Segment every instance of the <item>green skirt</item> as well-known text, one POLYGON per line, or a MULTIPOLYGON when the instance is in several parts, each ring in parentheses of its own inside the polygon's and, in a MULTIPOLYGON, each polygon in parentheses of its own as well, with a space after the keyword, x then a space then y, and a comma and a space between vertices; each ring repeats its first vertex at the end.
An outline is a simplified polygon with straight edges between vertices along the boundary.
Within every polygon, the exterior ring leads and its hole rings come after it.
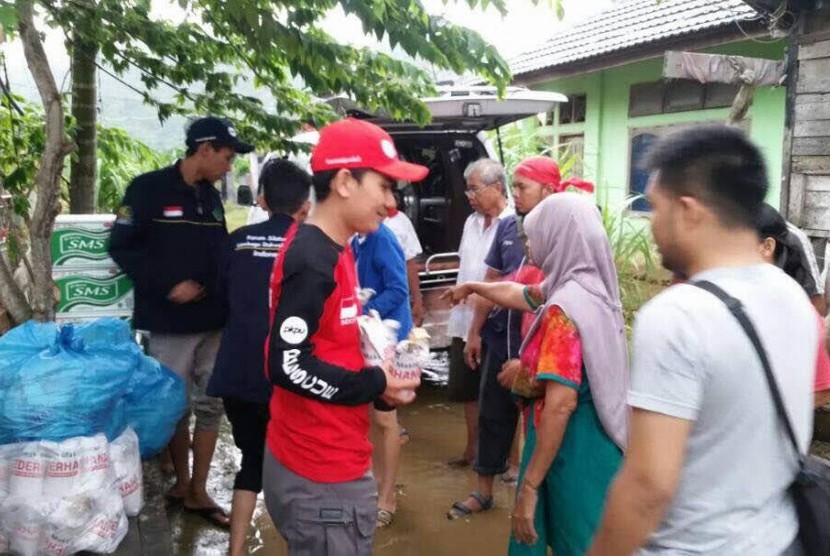
MULTIPOLYGON (((582 556, 589 548, 601 517, 607 491, 621 464, 623 454, 605 433, 593 404, 587 379, 583 370, 583 381, 578 394, 578 404, 568 423, 561 446, 544 480, 538 487, 538 503, 535 515, 535 526, 539 539, 533 546, 520 544, 510 535, 509 556, 546 556, 548 545, 552 548, 554 556, 582 556)), ((534 406, 526 414, 526 435, 520 470, 519 485, 522 480, 528 463, 535 448, 537 431, 533 420, 534 406)))

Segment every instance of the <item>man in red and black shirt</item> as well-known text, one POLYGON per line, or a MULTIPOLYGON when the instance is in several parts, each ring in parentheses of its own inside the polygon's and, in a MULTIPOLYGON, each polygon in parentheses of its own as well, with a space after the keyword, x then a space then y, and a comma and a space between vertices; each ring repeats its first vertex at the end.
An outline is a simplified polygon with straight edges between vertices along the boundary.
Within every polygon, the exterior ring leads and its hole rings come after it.
POLYGON ((348 243, 353 234, 374 232, 396 203, 392 191, 396 180, 416 182, 425 178, 428 168, 400 161, 391 137, 379 127, 361 120, 346 119, 324 127, 312 155, 313 182, 317 203, 307 221, 291 230, 273 271, 271 283, 272 311, 271 329, 266 345, 266 370, 273 385, 263 479, 267 509, 288 544, 290 555, 370 555, 377 511, 377 492, 370 471, 371 446, 368 439, 370 403, 383 410, 411 401, 411 393, 419 381, 395 379, 389 361, 378 367, 367 366, 361 353, 357 317, 361 314, 354 259, 348 243))

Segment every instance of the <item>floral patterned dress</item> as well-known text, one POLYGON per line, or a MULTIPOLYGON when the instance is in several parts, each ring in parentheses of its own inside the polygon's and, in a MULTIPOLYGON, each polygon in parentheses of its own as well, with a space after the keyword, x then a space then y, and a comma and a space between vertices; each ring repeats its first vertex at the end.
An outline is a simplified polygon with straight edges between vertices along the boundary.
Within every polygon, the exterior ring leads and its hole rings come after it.
MULTIPOLYGON (((522 360, 537 381, 556 381, 577 391, 578 406, 570 418, 559 450, 538 490, 538 503, 535 516, 535 527, 540 539, 532 546, 520 544, 511 536, 509 552, 510 556, 547 555, 547 546, 552 547, 554 556, 575 556, 584 554, 589 547, 599 522, 607 490, 622 461, 622 453, 604 431, 592 401, 590 386, 583 365, 581 340, 576 326, 558 306, 551 306, 546 311, 543 322, 522 354, 522 360)), ((526 438, 520 470, 520 483, 535 448, 539 421, 545 400, 541 398, 529 403, 525 413, 526 438)))

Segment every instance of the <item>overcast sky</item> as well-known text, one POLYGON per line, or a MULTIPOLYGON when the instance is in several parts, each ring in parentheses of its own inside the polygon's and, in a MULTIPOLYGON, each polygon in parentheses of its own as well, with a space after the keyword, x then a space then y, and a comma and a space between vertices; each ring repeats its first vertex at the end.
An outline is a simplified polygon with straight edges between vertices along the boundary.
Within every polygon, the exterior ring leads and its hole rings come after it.
MULTIPOLYGON (((465 1, 421 0, 429 13, 443 16, 454 23, 468 27, 478 32, 489 42, 495 46, 504 57, 508 58, 527 50, 544 41, 563 25, 567 25, 599 12, 613 4, 612 0, 564 0, 566 20, 558 21, 551 0, 538 0, 537 5, 531 0, 505 0, 508 7, 508 15, 504 17, 492 6, 485 11, 470 9, 465 1)), ((329 17, 325 26, 327 30, 340 40, 368 46, 375 44, 374 37, 364 37, 357 18, 353 18, 344 25, 341 13, 329 17)))
MULTIPOLYGON (((508 16, 504 17, 492 6, 485 11, 470 9, 464 1, 422 0, 429 13, 442 15, 454 23, 466 26, 477 31, 488 41, 495 46, 504 57, 510 58, 544 41, 564 25, 583 19, 612 5, 612 0, 564 0, 566 19, 560 22, 553 11, 551 0, 538 0, 537 5, 531 0, 506 0, 509 8, 508 16)), ((341 41, 367 46, 377 45, 374 37, 364 36, 359 21, 356 17, 343 18, 342 13, 332 13, 323 24, 326 30, 341 41)), ((60 81, 69 65, 63 45, 63 38, 59 32, 47 30, 46 48, 56 76, 60 81)), ((6 53, 12 84, 18 86, 30 81, 19 43, 0 45, 6 53)), ((153 0, 153 12, 175 19, 181 16, 182 12, 177 3, 166 0, 153 0)))

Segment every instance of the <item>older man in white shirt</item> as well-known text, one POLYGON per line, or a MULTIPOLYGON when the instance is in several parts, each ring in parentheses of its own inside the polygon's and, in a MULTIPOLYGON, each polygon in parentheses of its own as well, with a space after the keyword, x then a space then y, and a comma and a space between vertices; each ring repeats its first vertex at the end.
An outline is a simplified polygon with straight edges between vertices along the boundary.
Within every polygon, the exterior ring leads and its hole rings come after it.
POLYGON ((410 293, 410 302, 414 326, 421 326, 424 318, 424 309, 419 277, 417 257, 422 254, 423 250, 415 229, 411 221, 405 213, 396 208, 390 210, 388 218, 384 221, 385 225, 392 230, 403 250, 407 268, 407 276, 410 293))
MULTIPOLYGON (((459 249, 460 263, 457 284, 473 281, 483 281, 486 270, 485 259, 493 240, 499 220, 514 214, 513 210, 508 204, 506 193, 506 177, 504 167, 498 162, 491 159, 479 159, 468 166, 465 171, 466 189, 465 193, 474 212, 466 220, 459 249)), ((463 455, 448 462, 451 466, 460 467, 469 465, 473 462, 477 443, 478 401, 481 373, 465 364, 464 349, 473 314, 473 305, 469 303, 453 307, 448 324, 448 334, 452 339, 450 350, 450 366, 448 392, 449 402, 463 402, 467 427, 467 440, 463 455)))

